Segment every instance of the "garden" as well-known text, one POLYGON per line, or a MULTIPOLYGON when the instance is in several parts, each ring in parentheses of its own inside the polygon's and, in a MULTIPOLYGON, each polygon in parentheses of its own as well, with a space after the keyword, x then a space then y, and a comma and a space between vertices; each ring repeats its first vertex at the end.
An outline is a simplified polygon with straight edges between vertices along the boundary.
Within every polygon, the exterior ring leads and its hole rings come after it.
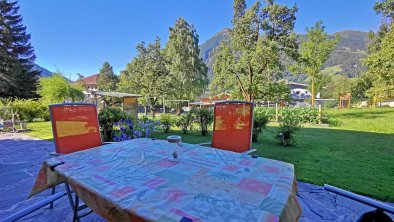
MULTIPOLYGON (((275 122, 275 109, 256 107, 254 118, 254 130, 255 136, 253 146, 261 157, 279 160, 295 164, 297 180, 320 185, 327 183, 361 194, 387 201, 394 202, 394 192, 392 188, 392 182, 394 178, 394 150, 392 146, 394 142, 394 125, 389 123, 394 121, 394 109, 388 108, 339 110, 335 109, 325 109, 323 116, 327 124, 317 125, 319 115, 317 111, 310 109, 282 108, 279 113, 280 123, 275 122), (283 144, 283 135, 283 134, 290 131, 291 139, 288 143, 283 144)), ((207 109, 197 109, 181 115, 161 114, 154 119, 140 115, 138 120, 134 120, 118 109, 110 108, 100 112, 99 118, 104 140, 120 141, 140 137, 149 137, 163 139, 170 135, 181 135, 184 142, 189 143, 199 143, 211 141, 212 125, 212 112, 207 109)), ((52 141, 51 123, 46 121, 28 122, 28 126, 31 130, 28 135, 52 141)))

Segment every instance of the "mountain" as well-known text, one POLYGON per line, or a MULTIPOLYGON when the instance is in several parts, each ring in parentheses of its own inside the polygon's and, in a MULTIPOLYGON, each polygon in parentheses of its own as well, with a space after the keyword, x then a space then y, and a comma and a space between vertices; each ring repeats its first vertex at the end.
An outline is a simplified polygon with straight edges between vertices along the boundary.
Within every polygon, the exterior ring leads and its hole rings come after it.
MULTIPOLYGON (((367 47, 370 41, 367 32, 356 31, 352 30, 345 30, 343 31, 328 35, 331 38, 335 38, 336 35, 340 35, 340 39, 335 50, 331 54, 325 65, 326 71, 332 73, 345 75, 349 77, 357 77, 365 71, 360 59, 367 57, 367 47)), ((209 68, 208 77, 211 81, 213 75, 212 70, 213 64, 215 60, 214 51, 221 41, 229 38, 230 33, 230 29, 226 28, 215 35, 200 45, 200 57, 202 58, 209 68)), ((306 79, 306 75, 293 75, 289 73, 283 77, 291 81, 304 82, 306 79)), ((301 40, 307 36, 304 35, 299 35, 299 39, 301 40)))
POLYGON ((328 60, 325 65, 325 67, 337 67, 341 69, 341 71, 338 70, 338 73, 345 75, 351 78, 354 77, 358 77, 367 70, 362 64, 361 59, 368 57, 367 48, 370 41, 367 32, 348 30, 344 31, 338 32, 330 36, 334 38, 335 35, 339 35, 340 39, 335 50, 331 54, 328 60))
POLYGON ((53 73, 46 69, 36 64, 34 64, 33 69, 36 70, 40 71, 41 73, 40 77, 48 77, 52 76, 53 73))
POLYGON ((199 46, 200 50, 200 57, 202 58, 209 68, 208 75, 209 80, 212 80, 213 75, 212 70, 213 65, 215 60, 213 59, 215 58, 213 54, 214 48, 215 50, 223 40, 229 39, 230 33, 230 29, 226 28, 219 32, 199 46))
MULTIPOLYGON (((34 64, 33 69, 40 71, 41 71, 40 78, 51 77, 53 74, 54 73, 50 71, 45 68, 42 67, 37 64, 34 64)), ((63 76, 68 82, 73 82, 68 78, 63 76)))

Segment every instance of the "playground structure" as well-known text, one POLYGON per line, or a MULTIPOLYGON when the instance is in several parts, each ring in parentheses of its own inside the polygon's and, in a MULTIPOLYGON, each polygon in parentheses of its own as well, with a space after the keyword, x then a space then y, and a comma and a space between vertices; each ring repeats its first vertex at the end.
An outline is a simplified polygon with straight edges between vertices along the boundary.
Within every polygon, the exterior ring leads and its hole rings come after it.
POLYGON ((340 94, 339 97, 338 109, 350 108, 351 98, 351 94, 349 93, 345 93, 347 94, 340 94))

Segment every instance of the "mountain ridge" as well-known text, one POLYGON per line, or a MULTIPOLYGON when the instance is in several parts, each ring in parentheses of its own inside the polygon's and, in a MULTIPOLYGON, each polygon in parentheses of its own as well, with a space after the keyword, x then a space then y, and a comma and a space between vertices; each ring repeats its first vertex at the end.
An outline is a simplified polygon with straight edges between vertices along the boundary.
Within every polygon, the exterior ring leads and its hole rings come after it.
MULTIPOLYGON (((342 30, 332 34, 328 34, 330 38, 335 38, 336 34, 340 36, 337 46, 331 54, 324 67, 330 70, 335 74, 340 74, 345 75, 351 78, 361 76, 359 75, 365 71, 365 68, 360 60, 368 56, 367 48, 370 41, 368 37, 368 32, 366 32, 355 30, 342 30)), ((213 76, 212 69, 215 59, 215 57, 213 53, 217 46, 224 40, 229 38, 229 28, 225 28, 220 31, 200 45, 200 56, 207 65, 209 69, 208 76, 209 80, 212 80, 213 76)), ((284 78, 293 81, 306 82, 306 75, 293 75, 289 73, 284 75, 284 78)), ((298 34, 299 40, 305 38, 306 34, 298 34)))
POLYGON ((40 71, 41 72, 40 77, 48 77, 52 76, 53 72, 50 71, 45 68, 40 66, 41 65, 35 64, 34 63, 33 69, 36 70, 40 71))

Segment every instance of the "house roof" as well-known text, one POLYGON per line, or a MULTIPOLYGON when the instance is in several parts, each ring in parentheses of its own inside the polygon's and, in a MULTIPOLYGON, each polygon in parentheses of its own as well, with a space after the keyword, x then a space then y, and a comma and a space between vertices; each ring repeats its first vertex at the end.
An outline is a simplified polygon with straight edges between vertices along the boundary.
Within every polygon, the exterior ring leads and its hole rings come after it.
POLYGON ((107 92, 97 91, 93 93, 95 94, 105 96, 111 96, 120 98, 127 97, 141 97, 141 95, 137 94, 124 93, 118 92, 107 92))
POLYGON ((99 75, 100 74, 96 74, 89 76, 83 79, 85 83, 85 84, 92 85, 96 85, 98 81, 99 75))
POLYGON ((288 82, 287 85, 299 86, 303 87, 307 87, 308 85, 307 84, 292 82, 288 82))

